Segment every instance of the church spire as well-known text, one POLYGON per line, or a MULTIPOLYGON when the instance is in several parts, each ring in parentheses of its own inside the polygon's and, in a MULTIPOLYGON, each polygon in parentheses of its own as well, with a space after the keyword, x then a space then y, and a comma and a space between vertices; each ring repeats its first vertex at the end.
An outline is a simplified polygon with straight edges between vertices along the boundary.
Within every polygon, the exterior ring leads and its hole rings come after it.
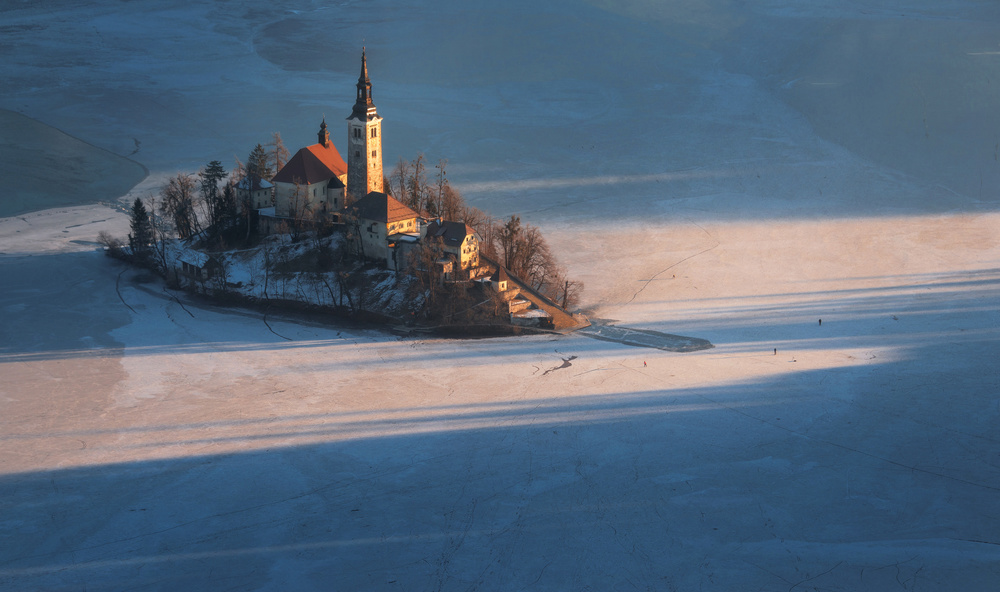
POLYGON ((318 134, 318 143, 325 147, 328 147, 330 143, 329 138, 329 134, 325 120, 325 116, 324 115, 318 134))
POLYGON ((356 118, 364 120, 378 115, 372 100, 372 87, 370 79, 368 75, 366 60, 366 51, 363 46, 361 72, 357 84, 357 98, 350 118, 356 118))
POLYGON ((351 114, 348 118, 347 170, 346 192, 354 199, 361 199, 372 191, 379 192, 384 191, 381 138, 381 119, 372 101, 371 84, 367 71, 366 52, 363 47, 361 65, 361 71, 357 84, 357 99, 351 114))

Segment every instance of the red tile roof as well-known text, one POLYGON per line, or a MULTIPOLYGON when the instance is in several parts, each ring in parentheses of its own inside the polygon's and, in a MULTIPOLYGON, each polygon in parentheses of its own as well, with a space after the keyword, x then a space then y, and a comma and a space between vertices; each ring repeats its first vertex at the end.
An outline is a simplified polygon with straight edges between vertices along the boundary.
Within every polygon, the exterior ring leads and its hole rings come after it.
POLYGON ((325 181, 347 173, 347 165, 333 144, 329 143, 326 147, 318 143, 299 150, 277 174, 271 181, 276 182, 310 184, 325 181))
POLYGON ((415 218, 419 215, 414 211, 391 196, 380 192, 371 192, 363 198, 357 201, 353 206, 359 218, 381 222, 390 223, 415 218))

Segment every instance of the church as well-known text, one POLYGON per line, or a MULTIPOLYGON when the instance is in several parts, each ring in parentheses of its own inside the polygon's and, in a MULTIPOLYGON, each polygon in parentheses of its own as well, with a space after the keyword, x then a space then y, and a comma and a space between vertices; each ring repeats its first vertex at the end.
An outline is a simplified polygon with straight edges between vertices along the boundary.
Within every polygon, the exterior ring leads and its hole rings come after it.
POLYGON ((357 242, 356 249, 364 257, 385 262, 388 268, 396 270, 405 267, 405 254, 420 241, 423 221, 419 214, 385 192, 382 153, 382 121, 373 102, 371 81, 368 74, 366 55, 363 49, 355 103, 347 122, 347 157, 346 162, 331 141, 325 117, 320 126, 317 143, 300 149, 271 180, 274 190, 274 218, 279 219, 310 220, 323 218, 343 223, 345 210, 350 207, 357 242))
MULTIPOLYGON (((382 160, 382 119, 374 105, 366 55, 363 48, 355 102, 347 121, 346 161, 332 142, 325 117, 321 122, 316 143, 298 150, 272 179, 274 207, 259 209, 261 226, 265 232, 285 227, 289 223, 332 222, 341 228, 354 252, 363 259, 378 262, 393 271, 400 271, 411 265, 435 265, 441 282, 464 282, 475 280, 480 289, 486 285, 506 303, 512 324, 533 325, 556 328, 574 326, 579 322, 555 303, 506 271, 503 266, 480 253, 479 237, 475 229, 463 222, 443 220, 415 211, 386 192, 382 160), (436 260, 417 262, 411 255, 423 244, 433 245, 436 260)), ((190 267, 192 274, 201 270, 194 261, 190 267)), ((266 191, 266 181, 261 184, 260 192, 266 191)))
POLYGON ((383 192, 383 173, 381 143, 381 119, 372 100, 372 85, 368 74, 366 56, 363 49, 360 76, 357 83, 357 97, 351 114, 348 118, 348 158, 346 162, 331 141, 325 117, 321 123, 317 143, 300 149, 272 179, 275 189, 275 215, 287 218, 310 218, 323 214, 335 214, 344 207, 348 201, 357 201, 372 192, 383 192))

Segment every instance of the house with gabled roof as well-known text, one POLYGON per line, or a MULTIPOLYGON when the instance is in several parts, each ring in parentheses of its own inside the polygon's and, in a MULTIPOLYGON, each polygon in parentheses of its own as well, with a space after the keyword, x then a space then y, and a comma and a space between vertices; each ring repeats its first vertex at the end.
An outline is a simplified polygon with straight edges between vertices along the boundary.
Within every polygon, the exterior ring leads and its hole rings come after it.
POLYGON ((176 257, 175 277, 183 277, 202 282, 211 278, 217 274, 221 268, 221 265, 217 259, 205 253, 189 248, 184 247, 176 257))
POLYGON ((360 255, 366 258, 384 261, 390 269, 399 270, 406 267, 406 254, 411 246, 415 246, 420 238, 420 229, 417 213, 391 196, 381 192, 373 191, 353 204, 350 209, 358 239, 356 245, 360 255))
POLYGON ((453 261, 452 269, 467 280, 472 271, 479 267, 479 241, 474 228, 463 222, 447 221, 436 219, 427 224, 422 233, 422 240, 435 241, 440 247, 445 256, 453 261))
POLYGON ((318 134, 318 143, 300 149, 273 178, 272 182, 275 187, 275 214, 280 217, 301 219, 319 215, 337 215, 344 205, 347 176, 347 164, 330 140, 326 123, 324 118, 318 134))
POLYGON ((273 207, 273 185, 265 179, 252 179, 248 176, 240 180, 236 185, 237 203, 240 208, 247 207, 243 204, 250 204, 251 209, 258 210, 273 207))

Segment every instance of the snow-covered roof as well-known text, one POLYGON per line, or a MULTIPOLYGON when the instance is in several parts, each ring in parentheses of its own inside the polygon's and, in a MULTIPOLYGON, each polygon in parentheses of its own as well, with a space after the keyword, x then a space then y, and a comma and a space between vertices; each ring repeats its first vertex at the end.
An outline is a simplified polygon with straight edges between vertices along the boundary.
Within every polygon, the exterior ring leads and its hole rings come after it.
POLYGON ((184 249, 177 258, 180 261, 199 268, 203 268, 209 261, 209 256, 204 253, 190 249, 184 249))
MULTIPOLYGON (((258 179, 256 183, 254 183, 254 190, 269 189, 273 187, 272 183, 264 179, 258 179)), ((245 177, 236 184, 236 187, 239 189, 246 190, 250 183, 250 177, 245 177)))
POLYGON ((391 241, 395 241, 415 244, 415 243, 419 242, 419 233, 397 233, 388 236, 387 240, 391 241))

